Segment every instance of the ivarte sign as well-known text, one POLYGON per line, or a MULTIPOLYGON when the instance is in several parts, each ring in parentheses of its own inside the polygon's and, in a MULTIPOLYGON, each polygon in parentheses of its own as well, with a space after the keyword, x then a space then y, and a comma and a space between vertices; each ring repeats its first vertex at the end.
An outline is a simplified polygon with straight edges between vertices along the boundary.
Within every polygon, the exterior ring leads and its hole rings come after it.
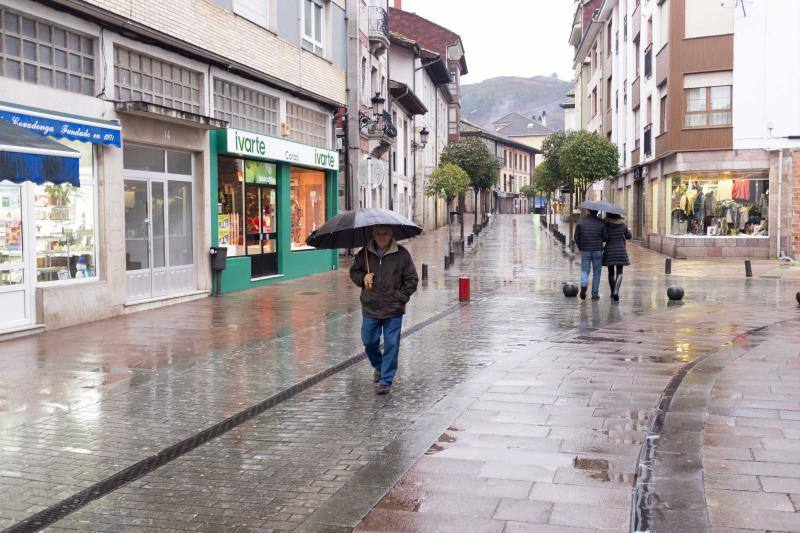
POLYGON ((339 170, 338 152, 318 148, 311 146, 264 135, 252 133, 234 129, 227 129, 227 152, 244 156, 249 156, 264 159, 282 161, 303 166, 333 170, 339 170))

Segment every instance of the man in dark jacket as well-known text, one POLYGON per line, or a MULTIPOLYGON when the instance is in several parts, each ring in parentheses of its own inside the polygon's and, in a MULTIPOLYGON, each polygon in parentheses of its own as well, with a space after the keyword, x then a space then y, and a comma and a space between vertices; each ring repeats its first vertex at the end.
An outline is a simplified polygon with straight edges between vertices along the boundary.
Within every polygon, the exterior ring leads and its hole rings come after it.
POLYGON ((357 254, 354 262, 350 269, 350 276, 353 282, 362 289, 360 298, 362 305, 362 321, 361 336, 369 359, 374 371, 375 390, 377 394, 385 394, 389 392, 397 370, 401 327, 406 304, 417 288, 418 278, 414 264, 409 252, 394 240, 392 229, 384 226, 376 226, 372 232, 372 239, 366 247, 369 263, 365 263, 365 255, 363 249, 357 254), (384 350, 381 354, 380 345, 381 331, 384 338, 384 350))
POLYGON ((608 230, 605 223, 599 218, 597 211, 589 211, 589 215, 579 221, 574 233, 574 241, 581 253, 581 290, 580 295, 581 299, 586 299, 590 270, 593 270, 592 283, 592 300, 599 300, 599 290, 602 272, 604 243, 608 238, 608 230))

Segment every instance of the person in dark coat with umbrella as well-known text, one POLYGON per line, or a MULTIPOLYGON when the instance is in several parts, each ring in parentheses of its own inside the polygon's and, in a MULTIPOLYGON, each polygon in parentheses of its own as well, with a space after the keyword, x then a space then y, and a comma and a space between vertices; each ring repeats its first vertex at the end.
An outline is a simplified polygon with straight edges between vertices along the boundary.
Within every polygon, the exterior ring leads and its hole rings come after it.
POLYGON ((619 294, 622 281, 624 266, 630 265, 629 257, 627 253, 626 245, 626 241, 631 239, 632 235, 625 222, 623 217, 619 215, 610 213, 606 215, 607 239, 603 254, 603 266, 608 266, 608 279, 614 301, 619 301, 619 294))
POLYGON ((362 320, 361 335, 369 360, 374 370, 375 393, 384 395, 389 392, 397 370, 401 327, 406 305, 417 288, 418 280, 416 269, 411 256, 407 249, 397 243, 393 235, 393 229, 388 226, 377 226, 372 229, 372 238, 365 247, 357 254, 354 262, 350 269, 350 277, 354 284, 361 288, 362 320), (381 333, 384 339, 384 350, 381 354, 380 345, 381 333))
POLYGON ((600 280, 602 272, 603 244, 607 237, 607 226, 598 216, 598 212, 594 210, 589 210, 589 215, 579 220, 575 230, 573 239, 581 254, 581 288, 580 295, 581 299, 585 299, 589 280, 590 272, 592 272, 592 283, 591 296, 593 300, 599 299, 600 280))

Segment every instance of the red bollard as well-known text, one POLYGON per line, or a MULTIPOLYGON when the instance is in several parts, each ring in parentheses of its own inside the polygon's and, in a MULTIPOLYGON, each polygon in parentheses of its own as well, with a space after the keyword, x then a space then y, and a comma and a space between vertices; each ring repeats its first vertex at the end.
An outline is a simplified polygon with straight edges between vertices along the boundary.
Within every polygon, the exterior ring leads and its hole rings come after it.
POLYGON ((459 302, 466 302, 470 301, 470 281, 469 277, 463 276, 459 278, 459 302))

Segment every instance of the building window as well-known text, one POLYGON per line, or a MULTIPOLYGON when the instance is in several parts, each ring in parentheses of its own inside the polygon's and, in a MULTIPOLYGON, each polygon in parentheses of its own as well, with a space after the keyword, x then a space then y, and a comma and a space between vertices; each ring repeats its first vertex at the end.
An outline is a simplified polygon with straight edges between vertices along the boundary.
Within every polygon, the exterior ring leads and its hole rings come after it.
POLYGON ((30 18, 2 8, 0 14, 0 76, 81 94, 92 96, 95 92, 95 39, 63 28, 38 19, 30 18))
POLYGON ((660 105, 660 133, 667 133, 667 118, 668 114, 667 107, 668 99, 667 101, 668 96, 666 95, 661 98, 660 105))
POLYGON ((323 54, 324 48, 324 29, 325 7, 323 1, 319 0, 302 0, 303 5, 302 14, 302 44, 303 48, 317 54, 323 54))
POLYGON ((328 137, 328 115, 324 113, 293 103, 287 103, 287 117, 290 129, 290 139, 302 143, 324 148, 327 148, 329 144, 328 137))
POLYGON ((291 172, 290 207, 291 234, 292 238, 291 245, 291 250, 304 250, 311 249, 305 242, 307 236, 324 224, 326 217, 326 205, 325 172, 321 171, 292 167, 291 172))
POLYGON ((623 19, 623 41, 627 43, 628 29, 628 22, 627 15, 625 15, 623 19))
POLYGON ((640 66, 640 43, 638 39, 635 42, 635 51, 634 55, 635 67, 635 73, 637 77, 639 76, 640 66))
POLYGON ((115 98, 121 101, 143 101, 179 110, 197 113, 201 113, 203 85, 203 74, 178 65, 120 47, 115 47, 114 52, 115 98))
POLYGON ((279 99, 264 93, 235 84, 215 77, 214 82, 214 117, 230 122, 230 127, 246 130, 251 132, 272 135, 277 135, 279 99))
POLYGON ((767 171, 727 171, 723 172, 683 173, 670 175, 671 193, 667 198, 669 234, 676 235, 721 236, 768 236, 769 194, 769 176, 767 171))
POLYGON ((609 21, 607 25, 606 35, 607 55, 611 56, 612 50, 612 39, 613 35, 612 30, 612 21, 609 21))
POLYGON ((685 90, 686 100, 685 127, 730 126, 732 119, 731 86, 690 88, 685 90))
POLYGON ((606 97, 608 101, 608 104, 607 109, 610 111, 612 108, 612 85, 613 85, 611 76, 609 77, 607 81, 607 86, 606 97))
POLYGON ((269 27, 269 0, 233 0, 232 7, 234 12, 240 16, 251 21, 260 26, 267 28, 269 27))
POLYGON ((596 116, 598 109, 597 92, 597 88, 594 88, 592 92, 591 100, 592 110, 592 117, 596 116))
POLYGON ((59 142, 80 152, 80 187, 76 188, 70 184, 48 184, 33 186, 34 202, 37 276, 37 282, 57 282, 66 280, 96 277, 96 225, 95 221, 96 199, 96 191, 94 167, 94 145, 78 141, 60 140, 59 142))

